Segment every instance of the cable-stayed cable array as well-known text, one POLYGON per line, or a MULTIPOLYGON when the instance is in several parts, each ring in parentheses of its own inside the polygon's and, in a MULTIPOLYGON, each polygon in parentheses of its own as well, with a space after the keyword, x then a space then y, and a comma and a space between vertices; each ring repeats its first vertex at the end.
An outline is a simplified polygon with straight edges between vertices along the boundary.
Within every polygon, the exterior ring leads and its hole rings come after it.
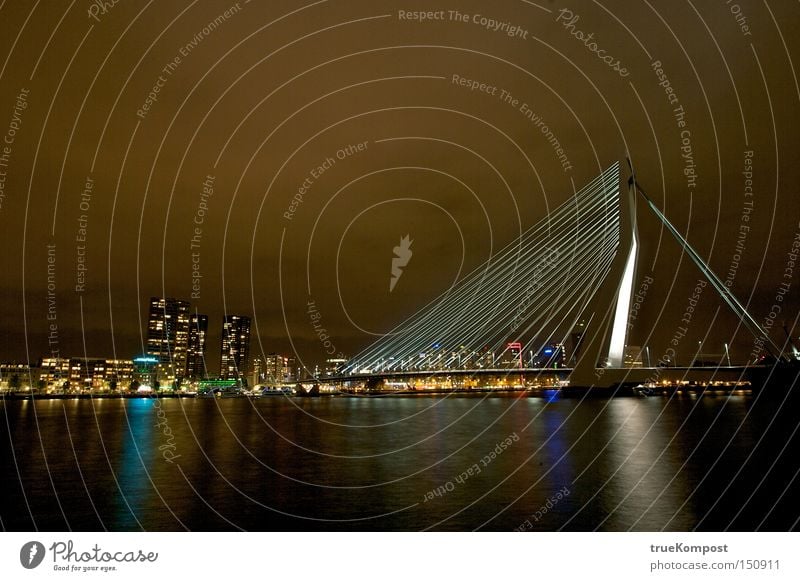
POLYGON ((615 163, 551 213, 456 284, 352 359, 344 370, 346 374, 464 368, 495 367, 498 355, 507 354, 509 343, 520 343, 531 353, 537 353, 550 343, 563 343, 578 322, 609 271, 620 242, 620 185, 619 164, 615 163))

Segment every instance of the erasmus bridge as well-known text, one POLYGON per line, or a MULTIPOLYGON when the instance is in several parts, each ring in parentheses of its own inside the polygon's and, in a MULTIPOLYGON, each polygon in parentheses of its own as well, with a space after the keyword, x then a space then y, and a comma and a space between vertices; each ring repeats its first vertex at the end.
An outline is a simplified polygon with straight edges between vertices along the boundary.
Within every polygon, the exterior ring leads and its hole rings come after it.
POLYGON ((347 362, 337 376, 326 378, 324 382, 367 386, 416 384, 463 386, 500 385, 567 387, 609 387, 664 380, 697 382, 715 380, 739 381, 760 366, 734 366, 728 365, 676 367, 668 358, 653 366, 649 360, 633 368, 625 359, 639 252, 635 197, 639 194, 713 288, 754 337, 757 345, 780 361, 786 357, 743 306, 637 184, 632 169, 625 196, 621 195, 620 165, 617 161, 522 235, 424 307, 347 362), (611 304, 598 306, 597 296, 612 295, 611 304))

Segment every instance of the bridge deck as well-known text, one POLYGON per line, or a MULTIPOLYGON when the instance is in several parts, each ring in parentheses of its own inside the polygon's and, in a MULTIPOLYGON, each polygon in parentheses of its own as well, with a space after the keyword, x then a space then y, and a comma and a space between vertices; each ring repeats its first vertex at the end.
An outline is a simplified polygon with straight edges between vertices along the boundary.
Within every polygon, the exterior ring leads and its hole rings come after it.
MULTIPOLYGON (((439 370, 401 370, 305 379, 296 383, 303 384, 328 383, 354 383, 398 379, 434 379, 456 377, 464 378, 477 377, 492 377, 511 378, 523 376, 527 378, 544 377, 556 377, 566 380, 572 373, 574 368, 524 368, 455 369, 439 370)), ((597 368, 595 374, 598 386, 623 382, 637 382, 662 380, 673 381, 707 381, 713 378, 722 382, 724 376, 729 380, 740 379, 754 370, 764 370, 766 366, 710 366, 706 367, 692 366, 613 368, 597 368)))

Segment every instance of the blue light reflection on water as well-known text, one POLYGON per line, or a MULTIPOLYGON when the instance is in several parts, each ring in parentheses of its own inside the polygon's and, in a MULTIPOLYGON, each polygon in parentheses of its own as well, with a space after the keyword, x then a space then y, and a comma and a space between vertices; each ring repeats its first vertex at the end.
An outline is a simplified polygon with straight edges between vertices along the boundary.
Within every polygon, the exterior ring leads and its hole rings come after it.
POLYGON ((28 530, 33 528, 20 491, 25 486, 39 528, 109 530, 226 530, 237 527, 253 530, 433 530, 514 530, 566 485, 571 493, 534 522, 538 530, 661 530, 689 530, 702 521, 703 528, 749 528, 768 516, 765 527, 784 531, 796 518, 797 509, 785 503, 795 495, 785 490, 800 465, 797 455, 785 454, 772 466, 796 420, 791 414, 767 407, 758 408, 749 397, 585 400, 549 396, 542 398, 494 397, 452 397, 188 400, 78 400, 6 401, 1 404, 9 423, 0 446, 12 446, 20 465, 20 483, 9 455, 2 460, 0 514, 7 528, 28 530), (159 448, 169 441, 157 415, 160 402, 179 459, 167 462, 159 448), (42 445, 67 519, 60 515, 42 459, 42 445), (516 432, 520 439, 493 456, 497 444, 516 432), (31 436, 34 405, 43 443, 31 436), (81 467, 65 444, 65 420, 81 467), (466 479, 455 479, 475 464, 482 470, 466 479), (447 487, 444 494, 425 500, 437 487, 447 487), (766 436, 756 455, 751 454, 760 436, 766 436), (756 497, 751 493, 766 474, 756 497))

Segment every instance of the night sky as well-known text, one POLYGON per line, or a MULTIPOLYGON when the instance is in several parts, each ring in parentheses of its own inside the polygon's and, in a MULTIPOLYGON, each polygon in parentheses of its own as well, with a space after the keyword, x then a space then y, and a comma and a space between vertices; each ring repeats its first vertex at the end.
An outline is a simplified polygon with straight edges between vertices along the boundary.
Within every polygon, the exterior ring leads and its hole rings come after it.
MULTIPOLYGON (((791 262, 792 241, 800 234, 800 89, 792 63, 800 63, 800 11, 796 2, 707 1, 500 2, 282 1, 107 2, 11 1, 0 2, 0 238, 3 249, 0 360, 34 361, 57 348, 62 356, 131 357, 142 350, 149 296, 169 296, 191 300, 192 308, 210 316, 209 366, 216 371, 223 312, 254 316, 251 352, 294 352, 310 366, 328 356, 307 312, 311 300, 336 352, 354 355, 515 239, 612 162, 631 157, 639 183, 724 281, 735 263, 731 289, 761 324, 777 304, 771 338, 783 344, 785 323, 796 339, 800 266, 791 262), (392 249, 409 234, 414 254, 390 293, 392 249), (48 292, 48 245, 56 279, 48 292), (48 344, 52 324, 57 342, 48 344)), ((636 289, 645 275, 654 278, 628 341, 663 352, 681 317, 700 273, 642 203, 637 211, 642 245, 636 289)), ((714 354, 731 342, 733 358, 742 361, 754 346, 752 337, 708 286, 678 354, 687 358, 701 339, 714 354)), ((592 309, 605 313, 613 287, 600 291, 592 309)))

